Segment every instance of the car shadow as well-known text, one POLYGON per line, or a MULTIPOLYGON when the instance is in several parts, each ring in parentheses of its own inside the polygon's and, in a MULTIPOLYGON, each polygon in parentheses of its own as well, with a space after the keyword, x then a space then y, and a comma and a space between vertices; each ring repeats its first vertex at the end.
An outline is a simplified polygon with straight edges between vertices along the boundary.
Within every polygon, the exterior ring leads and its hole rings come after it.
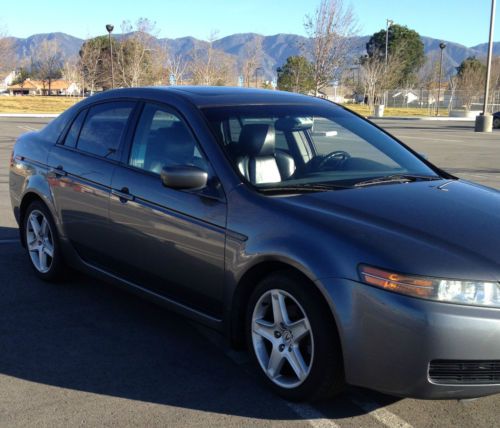
MULTIPOLYGON (((140 401, 222 414, 272 420, 300 420, 301 416, 293 412, 284 400, 278 398, 257 381, 247 359, 234 362, 226 348, 216 345, 202 329, 165 309, 82 274, 72 273, 69 280, 54 284, 43 282, 36 277, 20 244, 16 241, 17 229, 0 227, 0 346, 0 374, 41 384, 140 401)), ((350 400, 352 389, 335 399, 315 405, 325 416, 333 418, 348 418, 365 413, 350 400)), ((383 396, 383 406, 398 400, 383 396)))

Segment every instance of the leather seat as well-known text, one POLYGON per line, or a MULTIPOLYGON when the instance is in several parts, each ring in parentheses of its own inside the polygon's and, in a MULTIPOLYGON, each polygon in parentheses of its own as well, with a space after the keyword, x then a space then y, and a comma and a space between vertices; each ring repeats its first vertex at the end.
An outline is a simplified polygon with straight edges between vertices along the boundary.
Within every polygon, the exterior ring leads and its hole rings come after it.
POLYGON ((248 124, 243 126, 241 132, 238 143, 239 149, 243 154, 237 158, 237 166, 241 173, 253 184, 276 183, 287 179, 295 172, 295 163, 293 159, 289 154, 275 149, 275 130, 273 125, 259 124, 248 124))

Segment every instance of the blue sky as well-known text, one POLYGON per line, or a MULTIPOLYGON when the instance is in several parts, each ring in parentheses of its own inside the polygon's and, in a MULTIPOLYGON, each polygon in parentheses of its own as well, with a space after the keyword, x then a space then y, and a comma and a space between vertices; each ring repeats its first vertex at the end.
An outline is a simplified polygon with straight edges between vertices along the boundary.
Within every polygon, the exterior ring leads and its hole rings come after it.
MULTIPOLYGON (((119 29, 121 21, 128 19, 133 21, 142 16, 156 22, 160 37, 176 38, 189 35, 206 39, 212 30, 218 30, 221 37, 235 33, 252 32, 268 35, 279 33, 304 34, 303 24, 304 14, 313 12, 319 0, 174 0, 99 0, 52 0, 44 4, 34 0, 23 0, 22 11, 36 11, 32 13, 8 13, 0 17, 0 26, 12 36, 26 37, 32 34, 60 31, 82 38, 105 33, 105 23, 112 23, 119 29)), ((406 25, 424 35, 472 46, 487 41, 491 1, 487 0, 351 0, 357 16, 361 35, 370 34, 384 27, 386 18, 392 19, 399 24, 406 25)), ((500 41, 500 11, 497 15, 498 32, 495 40, 500 41)))

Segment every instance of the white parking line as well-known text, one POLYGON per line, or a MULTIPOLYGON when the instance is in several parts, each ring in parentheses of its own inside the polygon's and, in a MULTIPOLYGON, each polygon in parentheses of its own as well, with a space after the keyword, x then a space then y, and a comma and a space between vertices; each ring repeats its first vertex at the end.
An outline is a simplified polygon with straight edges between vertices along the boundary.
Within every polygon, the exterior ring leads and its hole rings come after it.
POLYGON ((371 416, 377 420, 384 425, 391 428, 413 428, 413 426, 398 416, 392 413, 384 408, 378 404, 370 400, 366 397, 358 395, 357 393, 358 397, 350 397, 351 401, 357 406, 366 412, 367 412, 367 415, 371 416))
POLYGON ((332 420, 327 418, 320 412, 311 406, 307 404, 299 403, 286 402, 287 406, 295 413, 305 421, 311 426, 315 428, 341 428, 332 420))
POLYGON ((36 131, 39 129, 30 126, 24 125, 20 126, 16 126, 20 129, 27 131, 36 131))
POLYGON ((443 142, 441 141, 450 142, 463 143, 463 140, 450 139, 446 138, 438 137, 431 138, 427 137, 420 137, 413 135, 405 135, 393 133, 398 138, 402 140, 405 139, 412 140, 410 139, 419 140, 432 141, 436 141, 443 142))

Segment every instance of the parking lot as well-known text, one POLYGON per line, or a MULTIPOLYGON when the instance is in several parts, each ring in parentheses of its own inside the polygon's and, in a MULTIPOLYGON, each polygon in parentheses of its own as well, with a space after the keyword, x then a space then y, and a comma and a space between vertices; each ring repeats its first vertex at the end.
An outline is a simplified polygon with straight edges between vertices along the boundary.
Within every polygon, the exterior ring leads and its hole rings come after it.
MULTIPOLYGON (((56 285, 43 283, 33 275, 17 238, 16 224, 11 213, 8 192, 8 163, 14 138, 23 132, 40 128, 49 119, 33 118, 0 118, 0 426, 222 426, 231 426, 396 427, 499 426, 500 395, 468 401, 428 401, 396 398, 351 386, 338 400, 313 404, 290 404, 273 395, 256 380, 245 353, 230 350, 216 334, 154 305, 86 276, 77 274, 68 282, 56 285)), ((440 167, 462 178, 500 189, 500 129, 488 134, 473 133, 473 122, 406 120, 379 120, 375 122, 388 130, 440 167)))

